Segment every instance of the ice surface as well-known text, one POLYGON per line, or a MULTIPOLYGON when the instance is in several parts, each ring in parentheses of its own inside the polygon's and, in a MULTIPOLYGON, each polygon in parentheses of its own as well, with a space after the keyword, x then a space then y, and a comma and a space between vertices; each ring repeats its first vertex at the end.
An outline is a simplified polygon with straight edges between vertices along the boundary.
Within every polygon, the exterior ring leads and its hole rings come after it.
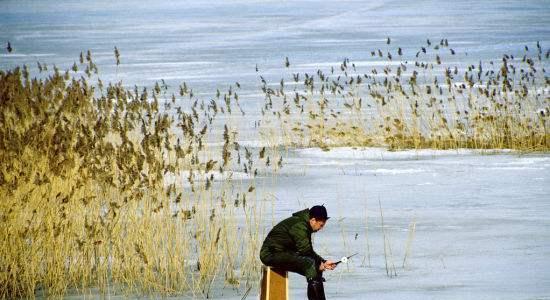
MULTIPOLYGON (((361 149, 341 148, 326 152, 319 149, 305 149, 292 152, 274 190, 277 198, 276 218, 281 219, 304 207, 324 203, 332 217, 323 231, 315 234, 315 248, 325 257, 334 259, 357 252, 361 254, 351 259, 348 265, 339 266, 334 272, 325 272, 327 299, 547 299, 550 295, 550 170, 549 155, 484 154, 469 150, 449 151, 413 151, 391 152, 381 149, 361 149), (398 276, 390 279, 386 274, 380 212, 381 204, 386 232, 391 245, 393 260, 398 276), (416 230, 405 269, 403 263, 410 222, 415 222, 416 230), (370 266, 367 248, 367 233, 370 252, 370 266), (342 164, 332 164, 336 158, 342 164)), ((291 299, 305 299, 305 280, 298 275, 291 275, 291 299)))
MULTIPOLYGON (((548 299, 550 295, 550 158, 548 154, 522 155, 509 151, 503 153, 465 150, 444 151, 432 150, 391 152, 380 148, 337 148, 327 152, 320 149, 304 149, 289 151, 283 168, 275 181, 269 178, 256 178, 256 185, 265 187, 273 193, 275 222, 290 216, 292 212, 317 204, 325 204, 331 218, 321 232, 314 234, 314 248, 325 258, 337 260, 342 256, 360 252, 346 264, 342 264, 334 271, 325 271, 327 299, 548 299), (394 266, 397 276, 387 277, 384 250, 384 233, 391 249, 387 262, 394 266), (416 226, 405 265, 404 260, 411 223, 416 226), (384 220, 384 231, 381 224, 381 209, 384 220)), ((306 280, 299 275, 290 273, 290 299, 306 299, 306 280)), ((237 292, 229 288, 218 287, 209 296, 214 299, 241 299, 244 291, 237 292)), ((258 291, 255 285, 246 299, 257 299, 258 291)), ((269 216, 265 221, 265 229, 269 231, 272 221, 269 216)))
MULTIPOLYGON (((370 51, 403 48, 403 60, 414 61, 414 55, 429 37, 434 42, 446 37, 457 55, 443 58, 445 62, 457 62, 461 71, 471 64, 499 59, 505 52, 521 58, 524 44, 533 49, 539 40, 545 51, 550 43, 550 7, 545 0, 515 1, 386 0, 370 1, 152 1, 34 1, 0 0, 0 43, 11 42, 14 52, 0 54, 0 70, 26 64, 36 72, 36 61, 69 69, 81 52, 90 48, 104 82, 123 80, 126 86, 152 86, 156 80, 163 79, 174 89, 185 79, 195 93, 206 99, 237 81, 241 83, 241 103, 249 118, 256 118, 264 97, 259 92, 259 74, 272 83, 278 83, 283 75, 298 71, 314 73, 319 68, 326 70, 346 58, 356 63, 358 74, 379 66, 378 57, 371 57, 370 51), (121 52, 121 65, 117 67, 113 53, 115 45, 121 52), (284 57, 290 58, 290 69, 284 68, 284 57), (387 36, 392 37, 392 45, 386 46, 387 36)), ((385 149, 363 149, 341 148, 325 152, 319 149, 290 150, 277 180, 259 178, 256 185, 269 188, 276 199, 274 217, 279 220, 304 207, 324 203, 333 217, 323 231, 315 235, 315 247, 328 259, 361 252, 348 263, 326 274, 327 299, 550 299, 550 158, 548 154, 520 155, 514 153, 494 154, 467 150, 390 152, 385 149), (386 274, 380 212, 381 205, 387 233, 398 277, 388 278, 386 274), (406 268, 403 261, 409 226, 414 220, 417 226, 406 268)), ((299 276, 291 275, 291 299, 305 299, 305 280, 299 276)), ((219 288, 210 297, 216 299, 242 299, 242 291, 219 288)), ((251 136, 240 136, 247 147, 259 147, 263 145, 251 136)), ((234 173, 234 179, 248 180, 246 174, 234 173)), ((255 287, 246 299, 256 299, 258 291, 255 287)), ((252 124, 256 119, 245 119, 243 124, 252 124)))

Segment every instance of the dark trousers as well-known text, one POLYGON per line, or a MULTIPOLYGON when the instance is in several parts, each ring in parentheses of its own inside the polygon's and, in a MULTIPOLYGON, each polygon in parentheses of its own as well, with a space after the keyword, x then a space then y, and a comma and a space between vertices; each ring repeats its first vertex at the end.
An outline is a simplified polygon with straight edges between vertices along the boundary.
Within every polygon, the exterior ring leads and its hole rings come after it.
POLYGON ((319 271, 320 261, 316 261, 313 257, 301 256, 296 253, 288 252, 276 252, 262 247, 260 254, 260 259, 265 265, 286 270, 300 274, 306 277, 306 279, 311 279, 319 277, 323 274, 319 271))

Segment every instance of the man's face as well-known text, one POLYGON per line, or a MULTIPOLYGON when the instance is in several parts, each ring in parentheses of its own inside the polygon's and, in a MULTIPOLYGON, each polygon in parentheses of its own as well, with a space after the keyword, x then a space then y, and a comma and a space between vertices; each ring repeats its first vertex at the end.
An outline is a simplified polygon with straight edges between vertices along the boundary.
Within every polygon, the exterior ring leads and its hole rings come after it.
POLYGON ((316 232, 320 230, 325 226, 326 222, 326 220, 319 219, 313 218, 311 218, 310 221, 310 225, 314 232, 316 232))

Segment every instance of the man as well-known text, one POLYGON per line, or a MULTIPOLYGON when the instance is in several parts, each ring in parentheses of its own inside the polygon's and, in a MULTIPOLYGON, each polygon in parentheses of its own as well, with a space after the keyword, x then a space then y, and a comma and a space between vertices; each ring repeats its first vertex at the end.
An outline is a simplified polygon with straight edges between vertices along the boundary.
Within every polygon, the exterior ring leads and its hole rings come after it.
POLYGON ((283 269, 289 271, 298 273, 306 277, 308 284, 308 299, 313 300, 325 300, 322 272, 325 270, 333 270, 337 265, 332 261, 324 259, 315 252, 312 247, 311 234, 320 230, 324 227, 329 218, 325 207, 316 205, 311 208, 294 213, 291 217, 284 220, 274 226, 265 239, 260 252, 260 259, 265 265, 283 269))

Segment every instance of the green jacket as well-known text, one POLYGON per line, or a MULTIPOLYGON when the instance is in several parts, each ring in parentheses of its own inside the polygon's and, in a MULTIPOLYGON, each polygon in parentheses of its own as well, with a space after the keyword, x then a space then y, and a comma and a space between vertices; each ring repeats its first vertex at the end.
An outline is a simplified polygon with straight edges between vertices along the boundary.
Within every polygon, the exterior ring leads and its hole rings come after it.
POLYGON ((295 253, 301 256, 306 256, 311 257, 317 261, 326 261, 313 250, 311 239, 311 234, 314 232, 309 223, 309 208, 301 211, 296 212, 290 217, 282 221, 273 227, 273 228, 268 234, 262 246, 262 250, 267 250, 273 254, 279 252, 290 252, 295 253))

